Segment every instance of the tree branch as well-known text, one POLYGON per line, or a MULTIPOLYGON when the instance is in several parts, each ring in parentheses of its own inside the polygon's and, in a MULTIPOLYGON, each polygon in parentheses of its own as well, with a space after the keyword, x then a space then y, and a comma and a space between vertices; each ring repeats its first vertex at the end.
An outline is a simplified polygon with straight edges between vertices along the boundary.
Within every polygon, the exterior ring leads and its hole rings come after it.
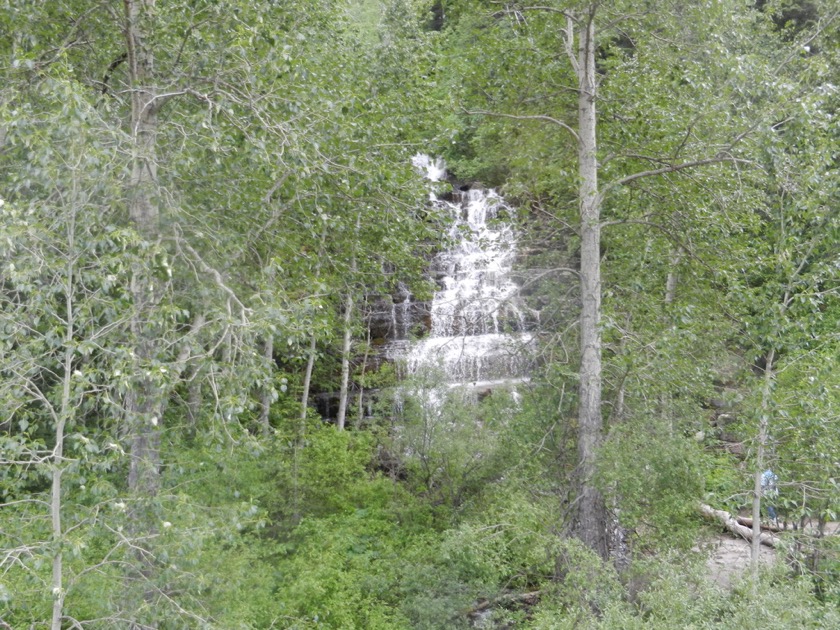
POLYGON ((128 59, 128 52, 124 52, 110 63, 102 79, 102 87, 101 94, 107 94, 109 81, 114 71, 124 62, 128 59))
POLYGON ((638 172, 606 184, 602 190, 601 198, 611 189, 626 185, 639 179, 661 175, 676 172, 683 170, 717 163, 730 162, 749 163, 749 161, 732 156, 720 154, 714 157, 690 161, 677 164, 670 164, 661 168, 638 172))
MULTIPOLYGON (((728 511, 714 509, 706 504, 700 504, 699 509, 702 514, 707 517, 719 521, 729 531, 733 534, 749 541, 753 541, 753 531, 749 528, 741 524, 728 511)), ((776 547, 778 543, 778 538, 766 532, 761 532, 758 537, 759 542, 770 547, 776 547)))
MULTIPOLYGON (((513 9, 508 9, 498 12, 503 14, 507 13, 529 11, 543 11, 557 13, 569 17, 572 15, 566 10, 550 6, 528 6, 526 7, 520 7, 513 9)), ((493 4, 501 4, 497 2, 493 4)))
POLYGON ((572 135, 576 142, 580 141, 578 134, 572 127, 562 121, 546 115, 517 115, 494 112, 482 110, 463 110, 467 115, 480 115, 494 117, 508 118, 516 120, 535 120, 549 122, 561 127, 572 135))
POLYGON ((178 247, 186 250, 197 263, 201 270, 213 277, 216 283, 230 298, 240 309, 243 319, 251 310, 242 303, 236 294, 224 281, 220 272, 206 263, 197 251, 181 236, 180 231, 176 231, 176 243, 178 247))

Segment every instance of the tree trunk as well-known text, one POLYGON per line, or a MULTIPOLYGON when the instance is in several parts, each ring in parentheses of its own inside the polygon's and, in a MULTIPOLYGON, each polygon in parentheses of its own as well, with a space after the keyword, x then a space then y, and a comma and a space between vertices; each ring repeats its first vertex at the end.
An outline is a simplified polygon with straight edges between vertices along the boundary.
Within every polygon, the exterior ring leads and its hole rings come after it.
POLYGON ((128 193, 130 218, 144 235, 153 238, 157 236, 159 224, 159 210, 157 202, 157 166, 156 143, 159 105, 154 85, 154 56, 146 40, 145 22, 149 21, 154 10, 155 0, 124 0, 125 10, 125 34, 132 94, 131 126, 134 154, 128 193))
POLYGON ((188 392, 186 409, 189 426, 189 430, 193 435, 196 432, 202 404, 202 394, 201 383, 199 379, 201 370, 200 366, 196 365, 191 368, 187 377, 188 385, 188 392))
POLYGON ((761 410, 756 458, 756 467, 754 473, 754 494, 752 506, 752 538, 750 572, 755 585, 758 577, 760 548, 759 540, 760 526, 760 516, 762 492, 761 480, 765 465, 765 452, 768 439, 769 425, 769 418, 774 372, 775 349, 771 349, 768 355, 764 373, 764 379, 762 395, 761 410))
POLYGON ((578 104, 578 143, 581 256, 580 282, 581 290, 580 340, 581 347, 580 375, 579 425, 578 429, 579 487, 578 508, 574 528, 575 535, 605 560, 608 553, 605 501, 594 484, 596 453, 602 438, 602 373, 602 359, 600 329, 601 290, 600 279, 600 197, 598 189, 598 174, 596 132, 596 90, 594 6, 586 14, 581 16, 578 50, 577 72, 579 81, 578 104))
MULTIPOLYGON (((317 335, 313 332, 310 339, 310 344, 302 389, 300 419, 302 423, 306 419, 311 380, 316 355, 317 339, 317 335)), ((314 276, 316 281, 320 281, 321 265, 324 255, 324 247, 326 242, 327 228, 326 222, 323 227, 320 242, 318 256, 316 263, 314 276)))
POLYGON ((55 428, 55 445, 53 451, 53 465, 50 503, 52 534, 54 549, 52 568, 52 594, 53 600, 51 630, 61 630, 65 595, 63 583, 63 550, 62 501, 62 475, 64 467, 63 453, 66 423, 73 411, 71 403, 71 381, 73 373, 73 338, 75 334, 74 325, 73 288, 74 233, 71 227, 68 240, 68 257, 65 294, 66 308, 66 324, 64 343, 65 347, 64 354, 61 402, 55 428))
MULTIPOLYGON (((147 327, 159 300, 159 291, 145 268, 134 268, 131 289, 136 311, 130 326, 135 337, 136 377, 124 400, 128 433, 130 457, 128 487, 133 499, 129 520, 131 537, 153 537, 156 532, 153 503, 160 490, 160 452, 163 398, 151 378, 143 376, 155 357, 156 337, 147 327)), ((130 131, 133 141, 133 165, 127 189, 129 217, 137 229, 146 239, 153 241, 159 236, 159 214, 157 184, 157 159, 158 105, 154 83, 154 55, 146 37, 154 12, 155 0, 124 0, 125 19, 124 32, 131 89, 131 108, 130 131)), ((153 574, 152 555, 139 544, 135 547, 136 571, 143 580, 150 580, 153 574)), ((127 612, 130 618, 135 618, 139 602, 127 594, 127 612)), ((144 597, 147 608, 152 606, 152 593, 147 586, 144 597)))
POLYGON ((664 299, 666 304, 671 304, 675 300, 678 281, 678 277, 677 268, 681 260, 681 251, 679 247, 674 247, 670 255, 668 275, 666 280, 665 297, 664 299))
POLYGON ((308 407, 308 401, 314 364, 316 355, 317 341, 317 337, 315 333, 311 334, 307 362, 304 374, 304 378, 302 388, 300 418, 302 422, 306 419, 308 407))
MULTIPOLYGON (((355 252, 352 257, 351 268, 351 283, 349 283, 345 301, 344 320, 344 331, 342 349, 341 379, 337 425, 340 431, 345 428, 347 410, 348 406, 349 390, 350 353, 352 346, 352 320, 354 300, 353 295, 354 287, 352 282, 357 270, 356 257, 355 252)), ((357 244, 361 221, 361 214, 357 214, 355 230, 355 241, 357 244)))
POLYGON ((700 504, 700 511, 706 516, 716 520, 723 524, 726 529, 735 535, 750 541, 754 545, 764 544, 770 547, 774 547, 778 544, 778 539, 770 533, 761 531, 755 532, 755 527, 750 528, 739 523, 737 518, 732 515, 727 511, 714 509, 706 504, 700 504))
MULTIPOLYGON (((272 365, 269 372, 269 381, 264 388, 261 396, 260 423, 261 430, 264 437, 268 437, 271 431, 270 416, 270 409, 272 401, 272 387, 271 380, 274 374, 274 368, 272 365)), ((264 341, 263 352, 265 358, 270 366, 273 362, 273 350, 274 340, 270 333, 264 341)))
MULTIPOLYGON (((124 0, 125 12, 125 33, 132 93, 131 128, 134 149, 132 171, 128 186, 129 218, 146 238, 153 239, 159 235, 159 211, 157 203, 157 169, 156 138, 158 125, 153 72, 154 58, 145 36, 145 24, 154 8, 154 0, 124 0)), ((129 475, 129 490, 147 496, 155 496, 158 490, 160 423, 157 392, 153 383, 147 378, 139 377, 126 398, 127 420, 131 429, 131 461, 129 475)), ((139 363, 138 374, 144 373, 144 364, 154 357, 154 338, 146 329, 146 320, 158 301, 156 288, 143 269, 135 269, 131 288, 136 310, 131 329, 139 341, 134 351, 139 363)))
POLYGON ((350 354, 352 347, 352 319, 354 299, 352 295, 348 292, 345 302, 344 315, 344 331, 341 358, 341 374, 339 400, 339 408, 336 423, 339 430, 344 430, 346 421, 346 415, 348 406, 349 388, 350 354))
POLYGON ((367 337, 360 371, 361 381, 358 394, 357 417, 357 428, 361 428, 364 420, 365 414, 364 404, 365 384, 364 380, 366 375, 367 366, 371 345, 371 334, 369 322, 368 321, 367 332, 367 337))

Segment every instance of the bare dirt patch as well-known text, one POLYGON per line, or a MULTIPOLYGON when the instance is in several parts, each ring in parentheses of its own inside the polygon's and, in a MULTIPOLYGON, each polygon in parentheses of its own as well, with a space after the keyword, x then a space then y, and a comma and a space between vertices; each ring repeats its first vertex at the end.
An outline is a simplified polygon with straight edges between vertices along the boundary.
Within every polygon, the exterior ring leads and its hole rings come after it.
MULTIPOLYGON (((721 587, 728 590, 739 580, 749 574, 750 560, 750 543, 746 540, 725 535, 718 535, 707 544, 706 550, 711 552, 707 564, 708 574, 711 580, 721 587)), ((769 565, 775 562, 777 554, 776 550, 762 545, 760 551, 760 562, 765 565, 769 565)))
MULTIPOLYGON (((704 545, 703 550, 710 554, 706 564, 710 579, 724 589, 731 589, 735 583, 749 574, 751 546, 749 541, 726 534, 719 534, 704 545)), ((761 544, 760 549, 760 562, 767 567, 776 561, 778 553, 776 549, 761 544)), ((840 522, 830 522, 825 525, 824 535, 840 535, 840 522)), ((783 537, 794 531, 789 523, 779 534, 783 537)), ((807 524, 803 530, 813 532, 815 528, 811 524, 807 524)))

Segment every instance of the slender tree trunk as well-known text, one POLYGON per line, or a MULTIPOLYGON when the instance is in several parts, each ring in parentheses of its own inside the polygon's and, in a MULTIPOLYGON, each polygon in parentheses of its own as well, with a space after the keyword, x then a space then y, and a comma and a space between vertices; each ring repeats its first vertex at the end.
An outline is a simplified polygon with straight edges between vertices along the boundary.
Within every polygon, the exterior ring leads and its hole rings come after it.
POLYGON ((579 82, 578 103, 578 152, 580 187, 581 293, 580 340, 581 346, 578 448, 579 465, 578 469, 580 489, 577 516, 574 528, 576 536, 606 560, 608 554, 606 512, 604 500, 594 483, 596 453, 602 438, 602 356, 600 330, 601 288, 600 271, 600 196, 598 188, 596 125, 595 10, 593 6, 582 18, 579 36, 577 70, 579 82))
POLYGON ((317 345, 317 337, 315 333, 311 334, 307 360, 302 387, 300 419, 302 422, 306 419, 308 407, 308 401, 311 383, 311 379, 314 367, 317 345))
MULTIPOLYGON (((260 422, 261 430, 264 437, 269 436, 271 430, 270 419, 270 410, 272 399, 271 390, 272 392, 271 381, 264 388, 261 397, 260 422)), ((273 336, 270 335, 265 339, 263 349, 264 357, 271 366, 269 375, 269 379, 273 378, 274 373, 273 358, 273 349, 274 341, 273 336)))
MULTIPOLYGON (((310 345, 307 357, 307 362, 304 374, 303 389, 301 400, 301 411, 300 416, 301 422, 305 420, 307 413, 309 393, 316 354, 317 339, 317 335, 313 332, 310 339, 310 345)), ((324 247, 326 242, 327 226, 325 222, 322 230, 319 248, 318 258, 316 262, 314 274, 316 281, 320 279, 321 265, 324 255, 324 247)))
MULTIPOLYGON (((352 320, 354 304, 352 277, 355 276, 357 270, 356 257, 354 252, 351 264, 351 282, 348 286, 347 296, 345 300, 344 321, 344 331, 342 349, 341 380, 340 384, 339 407, 337 421, 337 425, 340 431, 345 428, 349 394, 350 355, 352 347, 352 320)), ((357 218, 355 228, 356 242, 357 244, 361 221, 361 214, 357 214, 357 218)))
POLYGON ((665 304, 671 304, 675 300, 678 281, 677 266, 679 265, 681 258, 681 250, 676 246, 672 251, 670 256, 669 269, 666 281, 665 296, 665 304))
POLYGON ((63 557, 62 546, 63 542, 62 515, 62 501, 61 497, 62 487, 64 433, 67 416, 70 410, 69 402, 70 396, 70 381, 72 373, 72 349, 68 346, 65 352, 63 386, 61 407, 55 431, 56 442, 53 451, 53 465, 51 495, 50 504, 52 528, 52 537, 55 548, 52 566, 52 594, 53 600, 51 630, 61 630, 65 595, 63 584, 63 557))
MULTIPOLYGON (((302 389, 299 423, 293 454, 292 476, 293 484, 293 510, 292 519, 295 524, 300 520, 299 500, 300 496, 299 489, 299 465, 300 455, 306 431, 306 420, 308 409, 308 402, 312 375, 316 358, 317 342, 317 334, 313 331, 311 335, 302 389)), ((321 263, 323 259, 327 233, 327 225, 325 221, 322 230, 317 261, 315 267, 315 279, 320 280, 321 263)))
POLYGON ((754 477, 754 494, 752 506, 752 535, 750 573, 755 585, 758 577, 760 546, 759 542, 762 489, 761 481, 765 466, 766 450, 769 432, 769 422, 774 373, 775 350, 771 348, 768 354, 764 373, 764 377, 759 425, 758 439, 754 477))
POLYGON ((369 322, 368 321, 367 332, 367 337, 361 367, 361 382, 359 387, 357 411, 357 428, 361 428, 365 415, 364 402, 365 386, 364 382, 371 345, 371 334, 369 322))
POLYGON ((193 435, 197 429, 202 403, 202 394, 201 383, 199 378, 201 369, 197 364, 191 368, 187 377, 188 385, 188 391, 186 408, 189 425, 189 430, 193 435))
POLYGON ((354 304, 354 300, 352 295, 349 291, 345 299, 344 318, 344 329, 341 359, 341 374, 339 400, 339 406, 336 424, 339 430, 344 430, 346 422, 346 415, 348 406, 349 388, 350 355, 352 347, 352 319, 354 304))
POLYGON ((61 630, 65 595, 63 580, 63 562, 62 489, 62 475, 64 467, 63 454, 66 422, 74 410, 71 404, 71 381, 73 374, 73 338, 75 334, 74 323, 73 290, 74 264, 74 226, 71 224, 68 236, 68 258, 65 282, 66 325, 64 343, 65 347, 64 354, 61 402, 55 428, 55 445, 53 451, 53 465, 50 504, 52 532, 54 551, 52 567, 52 594, 53 600, 51 630, 61 630))
POLYGON ((300 461, 300 452, 302 448, 306 432, 306 420, 308 409, 308 402, 311 379, 315 361, 317 345, 317 336, 313 331, 311 335, 307 361, 304 376, 298 429, 293 451, 292 474, 293 495, 292 500, 292 519, 295 524, 299 522, 300 516, 299 467, 300 461))

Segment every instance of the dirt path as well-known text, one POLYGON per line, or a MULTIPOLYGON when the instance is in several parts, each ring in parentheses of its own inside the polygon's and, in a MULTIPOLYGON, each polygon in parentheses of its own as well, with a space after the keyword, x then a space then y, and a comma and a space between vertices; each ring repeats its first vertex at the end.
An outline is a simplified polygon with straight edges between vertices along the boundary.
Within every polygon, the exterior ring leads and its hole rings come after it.
MULTIPOLYGON (((735 582, 749 573, 750 563, 750 543, 743 539, 721 534, 707 544, 706 548, 712 551, 707 563, 708 574, 711 580, 724 589, 730 589, 735 582)), ((776 561, 776 550, 762 545, 760 552, 760 563, 765 564, 770 564, 776 561)))
MULTIPOLYGON (((706 552, 711 552, 706 564, 710 579, 724 589, 730 589, 734 583, 749 574, 751 549, 748 541, 725 534, 720 534, 705 545, 706 552)), ((760 562, 764 564, 771 564, 777 560, 777 550, 763 545, 760 548, 760 562)), ((831 522, 826 525, 825 535, 837 535, 840 530, 840 522, 831 522)))

